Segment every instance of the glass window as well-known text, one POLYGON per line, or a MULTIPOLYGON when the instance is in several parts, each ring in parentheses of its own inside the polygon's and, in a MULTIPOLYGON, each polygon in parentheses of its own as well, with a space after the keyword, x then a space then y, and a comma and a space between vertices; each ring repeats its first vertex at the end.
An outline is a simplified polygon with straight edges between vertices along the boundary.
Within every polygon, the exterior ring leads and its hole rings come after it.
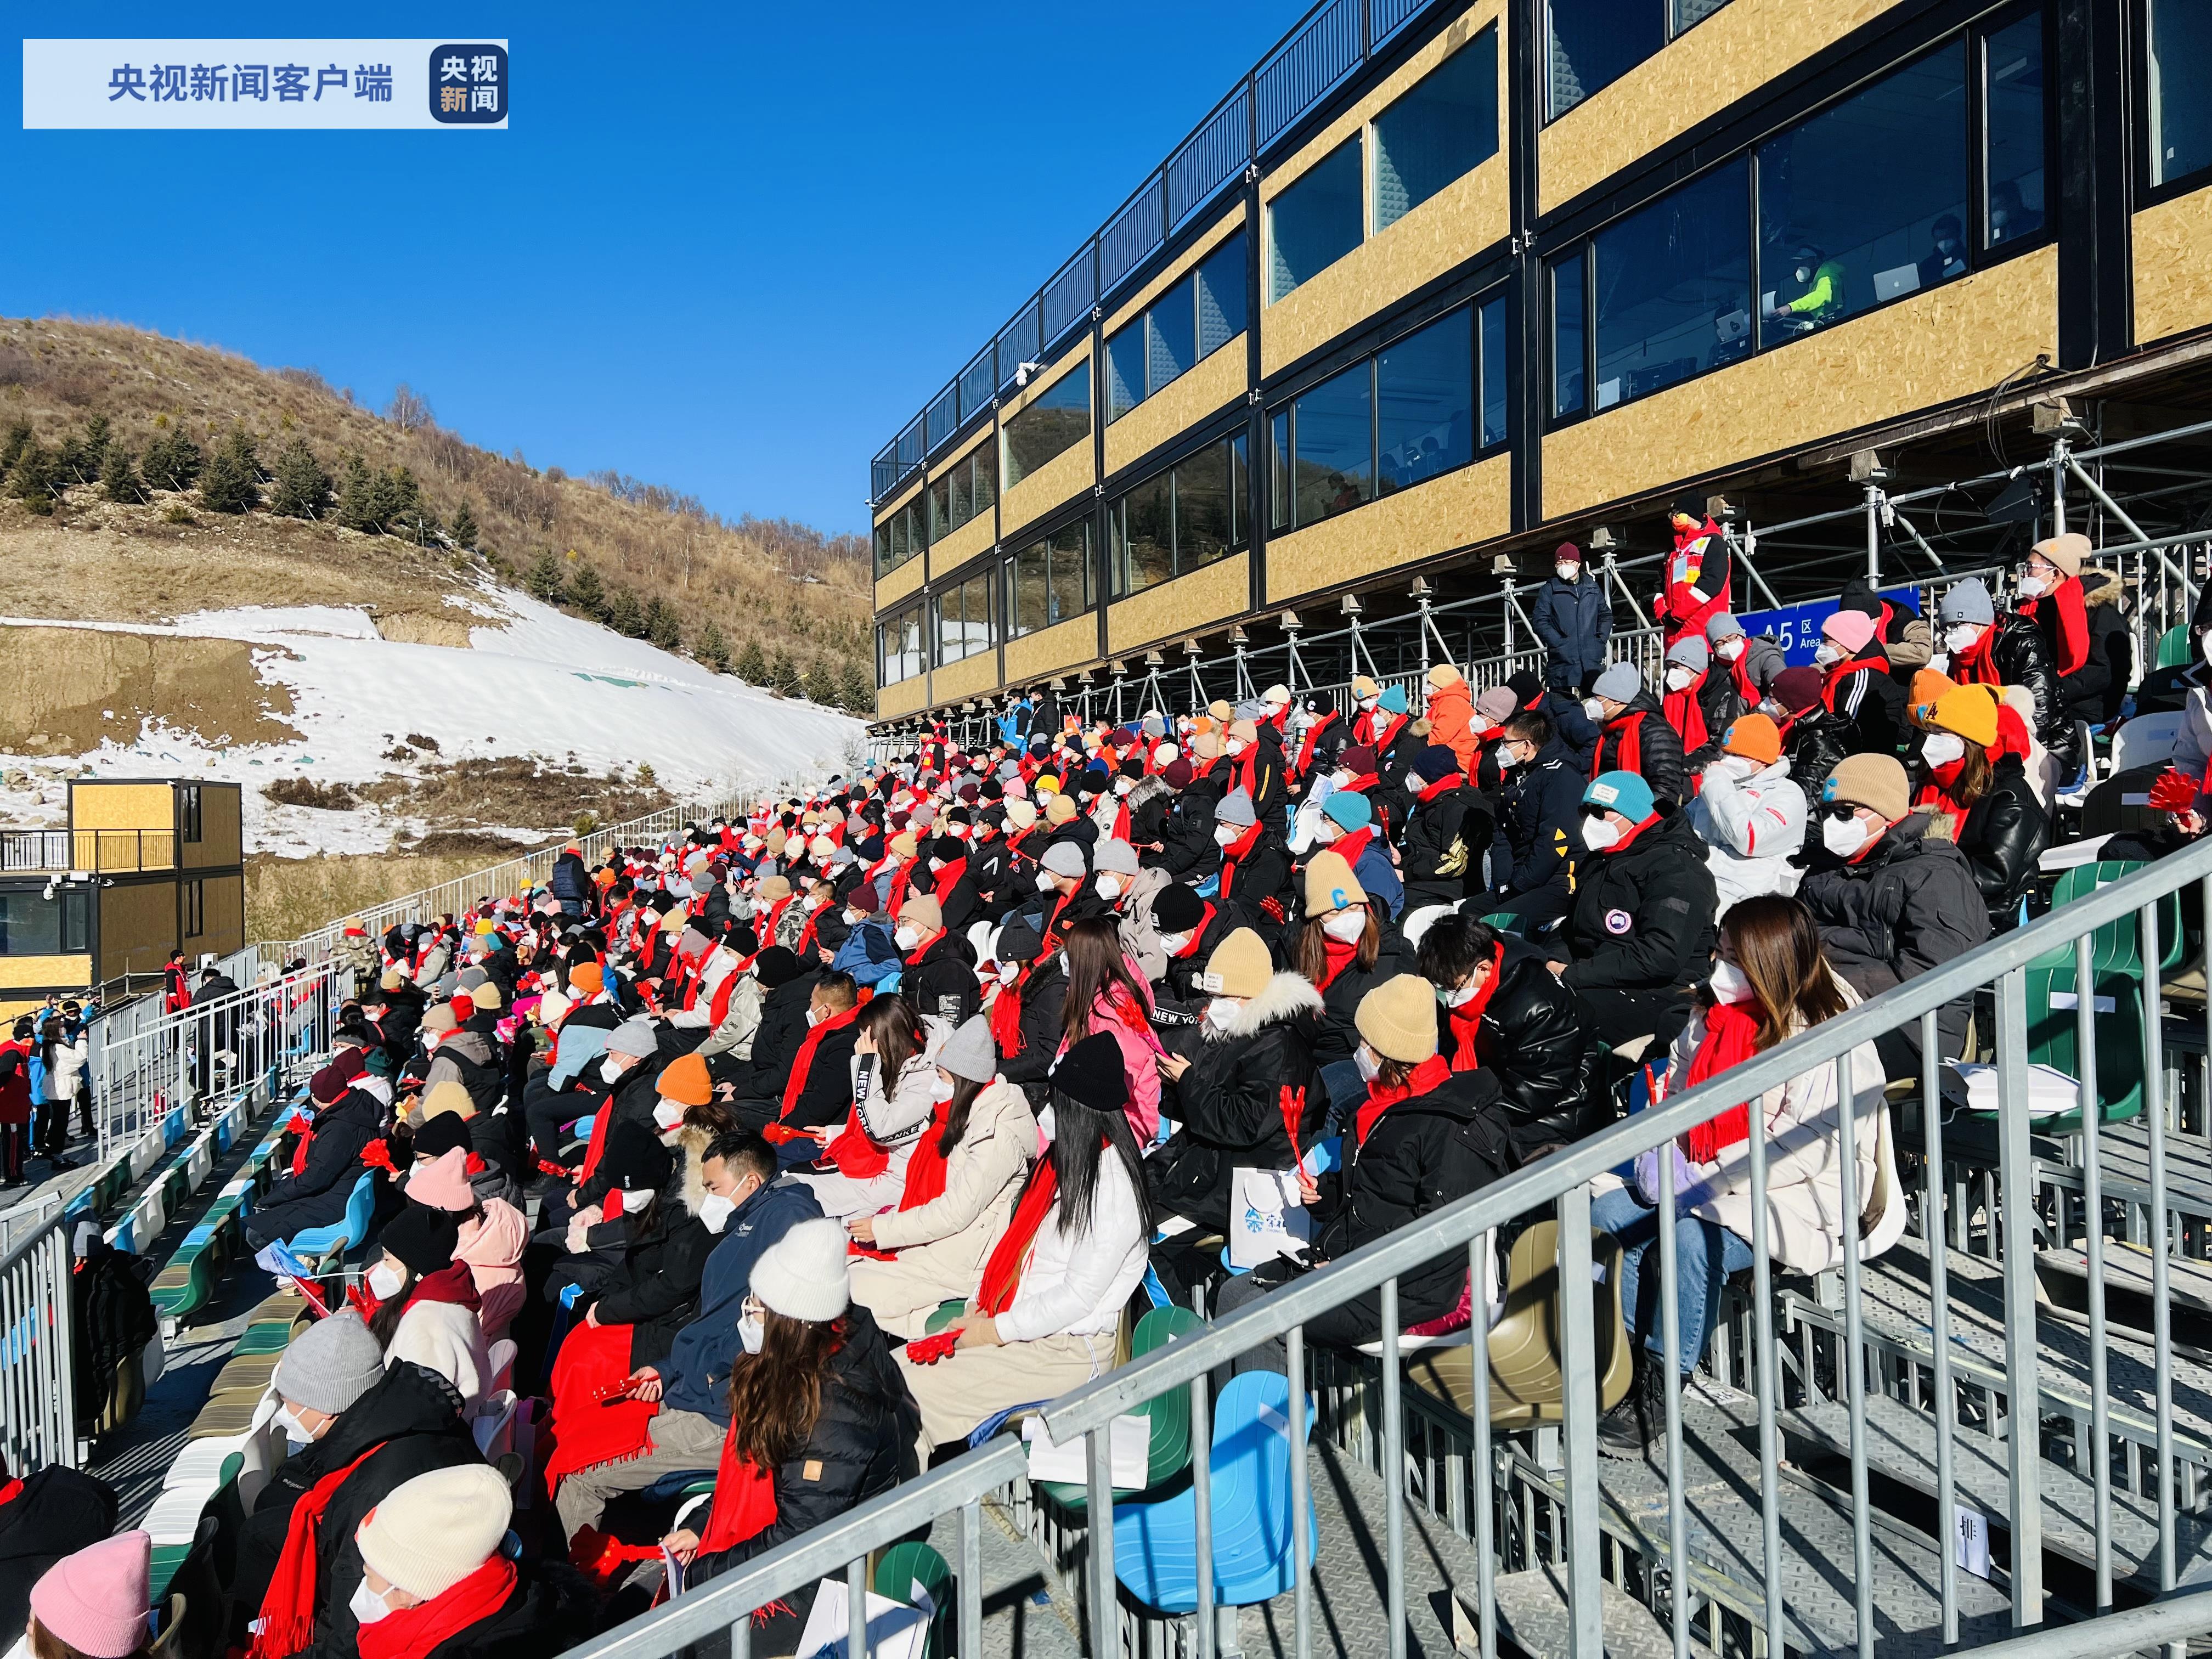
POLYGON ((1082 615, 1092 607, 1090 573, 1090 521, 1083 519, 1018 552, 1008 565, 1007 637, 1019 637, 1082 615))
POLYGON ((1186 574, 1224 557, 1231 544, 1233 520, 1231 510, 1228 446, 1216 443, 1174 467, 1176 574, 1186 574))
POLYGON ((1295 526, 1303 527, 1363 503, 1374 496, 1371 362, 1363 362, 1304 393, 1291 404, 1295 526))
POLYGON ((1229 509, 1231 520, 1230 545, 1239 550, 1249 544, 1249 505, 1250 484, 1249 475, 1248 440, 1241 431, 1229 441, 1230 465, 1229 509))
POLYGON ((1480 308, 1480 352, 1481 443, 1485 448, 1505 442, 1508 437, 1507 347, 1505 302, 1502 298, 1487 302, 1480 308))
POLYGON ((1109 424, 1141 402, 1146 396, 1146 318, 1140 315, 1106 340, 1106 419, 1109 424))
POLYGON ((1996 250, 2038 235, 2046 225, 2043 19, 2039 10, 1988 35, 1984 46, 1984 100, 1988 150, 1986 160, 1987 195, 1984 221, 1984 246, 1996 250))
POLYGON ((1267 222, 1271 258, 1268 300, 1275 302, 1358 246, 1362 240, 1363 221, 1360 138, 1355 134, 1267 204, 1267 222))
POLYGON ((1899 70, 1764 146, 1759 151, 1761 340, 1770 344, 1824 327, 1893 299, 1957 277, 1967 270, 1962 229, 1968 219, 1965 41, 1960 40, 1899 70))
POLYGON ((1487 27, 1384 111, 1375 121, 1374 220, 1378 232, 1492 155, 1498 150, 1497 28, 1487 27))
POLYGON ((904 510, 907 539, 907 554, 911 556, 922 551, 927 546, 929 538, 926 530, 925 519, 927 506, 924 497, 918 495, 904 510))
POLYGON ((940 594, 937 599, 939 664, 939 667, 990 649, 994 644, 990 602, 993 574, 987 572, 940 594))
POLYGON ((876 526, 873 532, 875 573, 879 578, 891 567, 890 546, 891 543, 890 526, 887 524, 876 526))
POLYGON ((2204 68, 2212 62, 2212 9, 2201 0, 2148 0, 2147 100, 2150 184, 2165 185, 2212 164, 2212 101, 2203 94, 2204 68))
POLYGON ((955 463, 949 477, 950 501, 949 528, 958 529, 973 517, 969 460, 966 457, 955 463))
MULTIPOLYGON (((63 903, 60 899, 49 899, 35 890, 0 894, 0 956, 58 955, 64 951, 63 903)), ((64 896, 82 906, 87 896, 81 892, 64 896)))
POLYGON ((1275 412, 1270 420, 1270 526, 1278 531, 1288 528, 1293 492, 1291 486, 1291 414, 1287 405, 1275 412))
POLYGON ((1247 325, 1247 276, 1246 238, 1241 230, 1200 266, 1196 279, 1196 308, 1199 356, 1202 358, 1244 331, 1247 325))
POLYGON ((1668 12, 1663 0, 1548 0, 1550 116, 1555 119, 1662 48, 1667 41, 1668 12))
POLYGON ((954 526, 950 501, 950 478, 948 474, 932 482, 928 489, 929 518, 928 538, 933 543, 949 532, 954 526))
POLYGON ((1601 232, 1592 240, 1591 270, 1596 296, 1596 371, 1592 410, 1601 410, 1690 377, 1749 351, 1751 270, 1745 162, 1740 160, 1690 184, 1601 232))
POLYGON ((1377 448, 1376 494, 1389 494, 1468 463, 1473 457, 1474 334, 1472 308, 1463 307, 1385 349, 1375 359, 1377 448))
POLYGON ((1159 296, 1147 313, 1148 354, 1147 395, 1156 393, 1185 373, 1195 361, 1194 283, 1185 280, 1159 296))
POLYGON ((1580 254, 1559 261, 1553 268, 1553 410, 1557 416, 1582 411, 1584 406, 1586 308, 1583 258, 1580 254))
POLYGON ((1164 472, 1129 490, 1115 505, 1109 516, 1114 592, 1125 597, 1173 577, 1173 518, 1171 473, 1164 472))
POLYGON ((922 609, 918 604, 899 612, 880 623, 878 628, 878 684, 887 686, 919 675, 926 669, 923 644, 922 609))
POLYGON ((994 446, 986 443, 975 451, 972 459, 971 493, 974 513, 978 515, 991 511, 995 505, 997 460, 994 446))
POLYGON ((1004 430, 1006 486, 1011 489, 1032 472, 1091 434, 1090 364, 1086 361, 1062 377, 1007 422, 1004 430))
POLYGON ((1091 556, 1091 522, 1087 518, 1065 527, 1052 538, 1051 596, 1053 622, 1064 621, 1091 611, 1096 602, 1091 556))

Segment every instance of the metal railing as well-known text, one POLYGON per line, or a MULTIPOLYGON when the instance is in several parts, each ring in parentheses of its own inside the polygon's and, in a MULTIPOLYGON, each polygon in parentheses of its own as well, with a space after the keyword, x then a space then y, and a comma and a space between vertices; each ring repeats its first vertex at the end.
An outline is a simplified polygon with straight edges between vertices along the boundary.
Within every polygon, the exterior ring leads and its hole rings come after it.
MULTIPOLYGON (((1637 1580, 1686 1656, 1698 1583, 1716 1568, 1689 1547, 1723 1504, 1756 1505, 1761 1546, 1742 1562, 1750 1602, 1741 1646, 1773 1654, 1806 1646, 1784 1553, 1784 1417, 1814 1382, 1784 1369, 1769 1197, 1771 1160, 1827 1136, 1857 1150, 1866 1108, 1853 1077, 1853 1051, 1886 1034, 1918 1032, 1921 1100, 1940 1100, 1938 1011, 1964 1000, 1995 1006, 1998 1110, 1989 1131, 1997 1176, 1988 1229, 1996 1242, 2003 1351, 1975 1380, 1997 1415, 1983 1425, 2004 1465, 2007 1503, 1986 1520, 2011 1534, 2010 1570, 1991 1582, 2017 1628, 2044 1623, 2046 1521, 2093 1533, 2098 1570, 2087 1625, 2021 1647, 2023 1655, 2120 1651, 2148 1630, 2166 1638, 2212 1632, 2212 1598, 2192 1598, 2185 1612, 2115 1612, 2115 1499, 2108 1434, 2129 1430, 2145 1443, 2130 1514, 2154 1513, 2158 1543, 2135 1573, 2146 1591, 2174 1591, 2183 1484, 2174 1416, 2169 1209, 2160 937, 2160 902, 2195 884, 2212 901, 2212 842, 2172 854, 1578 1142, 1307 1275, 1042 1407, 1042 1425, 1056 1443, 1087 1440, 1091 1516, 1111 1514, 1109 1423, 1146 1401, 1188 1390, 1194 1446, 1206 1446, 1211 1373, 1282 1340, 1292 1401, 1307 1392, 1306 1325, 1359 1297, 1380 1294, 1381 1459, 1386 1496, 1381 1569, 1391 1659, 1407 1651, 1405 1580, 1408 1472, 1397 1314, 1399 1276, 1463 1251, 1476 1284, 1498 1230, 1548 1212, 1559 1223, 1557 1326, 1565 1395, 1545 1503, 1556 1521, 1542 1548, 1564 1577, 1572 1651, 1595 1655, 1605 1648, 1606 1557, 1644 1556, 1637 1580), (1758 1449, 1757 1491, 1686 1486, 1688 1364, 1674 1317, 1679 1249, 1674 1204, 1657 1206, 1657 1294, 1665 1412, 1663 1540, 1642 1533, 1632 1546, 1609 1524, 1598 1449, 1592 1184, 1730 1108, 1826 1068, 1836 1072, 1836 1108, 1826 1124, 1770 1146, 1765 1109, 1752 1113, 1747 1152, 1753 1281, 1745 1374, 1758 1449), (2039 1327, 2029 1093, 2028 969, 2047 952, 2072 956, 2086 985, 2098 930, 2133 922, 2142 957, 2142 1127, 2147 1137, 2149 1295, 2151 1407, 2124 1415, 2107 1401, 2098 1110, 2083 1113, 2081 1156, 2091 1181, 2087 1219, 2095 1449, 2086 1473, 2062 1467, 2074 1441, 2044 1433, 2049 1343, 2039 1327), (2078 1480, 2094 1493, 2086 1523, 2070 1492, 2078 1480)), ((1856 1651, 1875 1650, 1874 1538, 1897 1535, 1869 1498, 1869 1398, 1919 1400, 1934 1443, 1942 1634, 1951 1641, 1960 1630, 1961 1579, 1952 1550, 1971 1396, 1958 1388, 1966 1346, 1950 1330, 1945 1212, 1949 1186, 1942 1114, 1929 1110, 1918 1219, 1935 1323, 1909 1373, 1875 1361, 1859 1226, 1843 1225, 1834 1392, 1845 1411, 1848 1477, 1831 1500, 1848 1510, 1849 1556, 1812 1562, 1812 1577, 1849 1583, 1856 1651)), ((863 1553, 935 1517, 959 1512, 967 1528, 978 1498, 1024 1473, 1016 1447, 1000 1438, 621 1629, 580 1655, 655 1659, 711 1631, 728 1630, 743 1656, 745 1614, 847 1563, 857 1596, 863 1553)), ((1490 1583, 1516 1463, 1493 1449, 1489 1365, 1474 1363, 1466 1423, 1480 1585, 1474 1601, 1483 1655, 1494 1655, 1500 1631, 1490 1583)), ((1309 1659, 1315 1627, 1306 1532, 1307 1413, 1288 1412, 1295 1653, 1309 1659)), ((2094 1104, 2136 1080, 2127 1065, 2099 1068, 2097 994, 2078 999, 2083 1099, 2094 1104)), ((1084 1611, 1092 1654, 1121 1652, 1119 1596, 1094 1589, 1084 1611)), ((1088 1528, 1087 1584, 1115 1585, 1114 1528, 1088 1528)), ((1200 1572, 1192 1631, 1199 1659, 1213 1652, 1215 1586, 1200 1572)), ((1863 1217, 1858 1154, 1838 1159, 1839 1213, 1863 1217)), ((974 1652, 969 1607, 977 1594, 972 1559, 962 1564, 962 1652, 974 1652)), ((1196 1516, 1211 1516, 1211 1469, 1202 1452, 1191 1462, 1196 1516)), ((1211 1557, 1202 1518, 1196 1551, 1211 1557)))
POLYGON ((58 1205, 43 1220, 13 1233, 0 1255, 0 1459, 14 1478, 51 1465, 77 1466, 73 1333, 71 1228, 58 1205))
POLYGON ((173 830, 78 829, 64 830, 0 830, 0 872, 40 872, 131 873, 176 868, 176 836, 173 830))

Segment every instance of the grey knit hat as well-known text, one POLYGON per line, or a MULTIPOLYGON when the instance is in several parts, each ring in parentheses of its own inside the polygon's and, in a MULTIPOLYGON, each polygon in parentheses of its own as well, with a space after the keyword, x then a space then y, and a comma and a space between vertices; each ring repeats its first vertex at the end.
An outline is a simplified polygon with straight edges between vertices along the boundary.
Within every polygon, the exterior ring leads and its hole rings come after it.
POLYGON ((1043 868, 1055 876, 1070 878, 1081 878, 1088 871, 1081 846, 1072 841, 1061 841, 1047 848, 1041 860, 1043 868))
POLYGON ((346 1309, 309 1327, 285 1349, 273 1375, 273 1386, 287 1401, 333 1415, 344 1411, 385 1375, 382 1349, 356 1312, 346 1309))
POLYGON ((605 1053, 639 1058, 651 1057, 657 1053, 657 1044, 651 1023, 641 1016, 627 1020, 615 1029, 605 1043, 605 1053))
POLYGON ((1249 826, 1256 822, 1256 812, 1249 793, 1241 787, 1229 791, 1215 810, 1216 823, 1237 826, 1249 826))
POLYGON ((1139 872, 1139 866, 1136 853, 1129 842, 1118 839, 1108 839, 1098 843, 1094 853, 1094 868, 1098 871, 1133 876, 1139 872))
POLYGON ((961 1025, 946 1039, 937 1058, 938 1065, 957 1078, 988 1084, 996 1076, 998 1058, 988 1017, 978 1014, 961 1025))
POLYGON ((1644 689, 1641 674, 1632 663, 1621 662, 1612 664, 1599 675, 1593 687, 1595 696, 1613 702, 1626 704, 1634 700, 1644 689))
POLYGON ((1711 653, 1706 640, 1697 635, 1686 634, 1676 641, 1667 651, 1666 659, 1669 664, 1679 664, 1701 673, 1710 667, 1711 653))
POLYGON ((1993 602, 1986 586, 1979 578, 1968 578, 1955 584, 1946 592, 1940 604, 1939 615, 1942 624, 1991 624, 1995 618, 1993 602))
POLYGON ((1709 617, 1705 629, 1706 640, 1715 645, 1730 638, 1744 636, 1746 632, 1739 620, 1729 611, 1718 611, 1709 617))

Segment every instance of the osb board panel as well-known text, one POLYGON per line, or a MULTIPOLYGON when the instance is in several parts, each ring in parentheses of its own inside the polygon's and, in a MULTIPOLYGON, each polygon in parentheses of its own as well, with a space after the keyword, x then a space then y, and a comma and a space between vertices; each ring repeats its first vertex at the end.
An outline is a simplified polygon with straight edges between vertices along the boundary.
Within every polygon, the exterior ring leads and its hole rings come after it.
POLYGON ((2212 242, 2212 188, 2175 198, 2134 215, 2132 228, 2134 273, 2135 338, 2144 344, 2212 323, 2212 264, 2208 264, 2204 251, 2212 242))
POLYGON ((1241 333, 1216 349, 1178 379, 1106 428, 1105 463, 1109 477, 1243 397, 1248 385, 1246 337, 1241 333))
POLYGON ((988 550, 994 543, 994 516, 987 510, 930 545, 927 556, 933 579, 951 573, 966 561, 988 550))
POLYGON ((1093 443, 1087 438, 1074 444, 1003 494, 1000 503, 1001 539, 1011 546, 1022 529, 1077 496, 1090 492, 1097 482, 1093 443))
POLYGON ((1266 565, 1267 603, 1273 606, 1312 592, 1335 588, 1374 574, 1507 533, 1510 528, 1510 458, 1501 455, 1389 495, 1313 526, 1268 539, 1266 565))
POLYGON ((1007 683, 1011 684, 1042 678, 1085 665, 1097 658, 1097 624, 1094 611, 1007 642, 1004 650, 1007 683))
POLYGON ((888 610, 915 592, 923 585, 927 564, 926 556, 917 554, 910 558, 875 584, 874 605, 878 612, 888 610))
MULTIPOLYGON (((1504 129, 1509 56, 1502 39, 1498 53, 1500 143, 1495 155, 1282 299, 1263 308, 1261 323, 1262 373, 1268 375, 1340 335, 1400 297, 1450 269, 1508 233, 1508 165, 1504 129)), ((1455 19, 1390 76, 1261 182, 1263 201, 1278 194, 1501 14, 1500 0, 1483 0, 1455 19)), ((1373 224, 1372 149, 1363 159, 1363 223, 1373 224)))
POLYGON ((911 714, 927 706, 929 701, 929 676, 926 673, 879 690, 878 693, 878 709, 879 716, 889 718, 911 714))
POLYGON ((936 670, 933 678, 933 700, 945 702, 995 690, 999 684, 997 657, 994 648, 936 670))
POLYGON ((207 783, 201 786, 201 840, 196 843, 179 841, 179 863, 187 868, 235 866, 242 860, 240 789, 207 783))
POLYGON ((1555 519, 1690 477, 1784 451, 1983 391, 2041 353, 2056 353, 2056 253, 2047 247, 1552 434, 1544 441, 1543 493, 1545 517, 1555 519))
POLYGON ((1188 634, 1245 611, 1249 590, 1249 555, 1239 554, 1110 606, 1109 616, 1109 639, 1112 651, 1118 655, 1159 640, 1188 634))
POLYGON ((1547 212, 1584 191, 1898 3, 1899 0, 1731 0, 1668 46, 1545 128, 1539 148, 1540 210, 1547 212))
POLYGON ((80 783, 71 790, 71 828, 77 830, 121 829, 170 831, 174 824, 173 792, 168 784, 114 784, 80 783))
POLYGON ((33 957, 29 956, 0 957, 0 987, 42 987, 56 985, 84 985, 89 981, 92 958, 86 955, 33 957))
POLYGON ((1104 332, 1109 337, 1152 302, 1158 295, 1194 269, 1244 226, 1243 198, 1240 195, 1229 198, 1227 211, 1178 258, 1164 269, 1105 319, 1104 332))
MULTIPOLYGON (((103 890, 100 898, 98 942, 103 975, 111 976, 134 971, 159 970, 170 950, 179 945, 179 896, 174 884, 164 883, 118 886, 103 890)), ((196 951, 214 947, 195 939, 190 947, 196 951)), ((216 878, 206 878, 203 891, 212 891, 216 878)))

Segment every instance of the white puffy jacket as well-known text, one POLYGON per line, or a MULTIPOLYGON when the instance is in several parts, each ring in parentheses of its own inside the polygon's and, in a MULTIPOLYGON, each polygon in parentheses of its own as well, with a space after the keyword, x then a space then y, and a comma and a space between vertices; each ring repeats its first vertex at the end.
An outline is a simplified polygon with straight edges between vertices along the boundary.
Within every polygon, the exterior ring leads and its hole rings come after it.
POLYGON ((1725 756, 1704 771, 1699 793, 1686 808, 1692 826, 1710 848, 1708 863, 1717 889, 1719 917, 1741 899, 1765 893, 1794 894, 1802 873, 1789 860, 1804 846, 1808 807, 1802 788, 1790 777, 1790 763, 1785 757, 1741 780, 1725 756))

